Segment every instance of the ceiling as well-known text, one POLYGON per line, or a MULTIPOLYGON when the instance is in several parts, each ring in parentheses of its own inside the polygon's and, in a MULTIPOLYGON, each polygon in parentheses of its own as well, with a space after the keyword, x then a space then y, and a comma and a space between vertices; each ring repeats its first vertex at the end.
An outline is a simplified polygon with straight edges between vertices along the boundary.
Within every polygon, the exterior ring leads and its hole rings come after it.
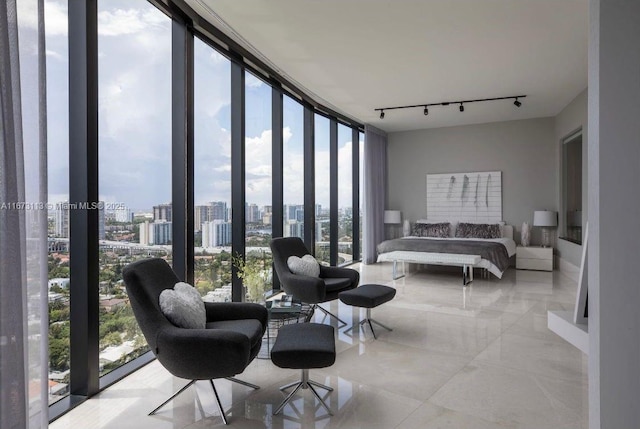
POLYGON ((250 2, 233 0, 186 0, 190 5, 204 17, 255 54, 319 102, 362 123, 371 124, 389 132, 541 117, 555 116, 587 86, 588 0, 255 0, 250 2), (425 117, 421 108, 386 111, 382 120, 375 108, 516 95, 527 94, 520 108, 515 107, 512 100, 494 101, 470 104, 460 113, 457 105, 430 108, 429 115, 425 117))

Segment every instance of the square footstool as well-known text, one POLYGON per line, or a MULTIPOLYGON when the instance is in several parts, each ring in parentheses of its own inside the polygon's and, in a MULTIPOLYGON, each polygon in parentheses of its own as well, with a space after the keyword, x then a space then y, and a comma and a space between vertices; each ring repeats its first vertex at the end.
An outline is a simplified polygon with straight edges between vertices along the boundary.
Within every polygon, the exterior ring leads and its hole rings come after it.
POLYGON ((391 300, 395 297, 396 291, 394 288, 377 284, 365 284, 353 289, 339 293, 339 299, 344 303, 356 307, 367 308, 366 318, 361 321, 358 325, 355 325, 345 331, 346 332, 356 328, 356 326, 361 327, 367 322, 375 338, 378 339, 371 323, 374 323, 391 332, 392 329, 371 318, 371 309, 391 300))
POLYGON ((334 332, 333 326, 313 323, 301 323, 283 326, 280 330, 271 352, 272 363, 281 368, 302 369, 301 380, 281 387, 282 391, 294 387, 293 391, 286 397, 273 413, 275 415, 279 413, 300 388, 310 390, 329 414, 334 415, 313 386, 332 391, 331 387, 323 385, 309 379, 309 369, 329 367, 334 364, 336 356, 334 332))

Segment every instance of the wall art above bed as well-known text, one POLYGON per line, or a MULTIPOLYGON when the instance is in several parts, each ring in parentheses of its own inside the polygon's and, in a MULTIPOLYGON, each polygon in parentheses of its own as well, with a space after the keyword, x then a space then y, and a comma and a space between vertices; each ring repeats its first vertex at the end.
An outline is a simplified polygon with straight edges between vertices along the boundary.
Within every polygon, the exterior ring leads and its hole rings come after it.
POLYGON ((502 221, 502 184, 500 170, 491 172, 478 172, 435 174, 427 174, 426 194, 427 206, 427 216, 429 220, 485 222, 489 223, 502 221))

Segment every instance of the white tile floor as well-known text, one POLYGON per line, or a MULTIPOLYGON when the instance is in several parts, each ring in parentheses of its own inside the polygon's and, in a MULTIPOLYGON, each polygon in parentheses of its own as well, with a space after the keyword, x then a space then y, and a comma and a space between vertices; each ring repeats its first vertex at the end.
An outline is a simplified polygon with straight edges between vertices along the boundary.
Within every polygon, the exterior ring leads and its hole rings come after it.
MULTIPOLYGON (((379 328, 376 341, 367 328, 354 338, 341 330, 336 334, 337 362, 331 367, 310 372, 311 378, 336 389, 324 396, 335 416, 329 417, 308 391, 300 391, 296 398, 278 417, 271 414, 284 397, 277 387, 298 379, 299 371, 276 368, 269 360, 256 359, 239 378, 261 385, 257 391, 220 379, 216 384, 232 428, 403 428, 493 429, 498 428, 564 429, 588 427, 587 357, 547 329, 546 310, 573 309, 577 283, 561 273, 508 270, 502 280, 481 278, 477 273, 474 282, 463 291, 459 272, 439 270, 421 271, 391 282, 391 264, 361 267, 361 283, 379 283, 396 287, 396 299, 373 310, 373 317, 392 327, 392 333, 379 328)), ((208 382, 199 382, 150 418, 148 412, 187 382, 173 377, 155 361, 51 423, 52 429, 93 428, 142 429, 223 427, 208 382)), ((363 311, 333 301, 329 308, 351 323, 364 315, 363 311)), ((317 312, 315 321, 321 321, 322 313, 317 312)))

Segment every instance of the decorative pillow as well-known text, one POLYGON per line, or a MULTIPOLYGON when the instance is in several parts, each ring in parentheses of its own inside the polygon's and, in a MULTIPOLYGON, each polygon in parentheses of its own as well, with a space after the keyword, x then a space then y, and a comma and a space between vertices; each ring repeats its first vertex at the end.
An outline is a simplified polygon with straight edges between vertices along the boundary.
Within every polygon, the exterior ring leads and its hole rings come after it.
POLYGON ((422 237, 443 238, 448 238, 450 234, 450 223, 415 223, 412 234, 414 236, 422 237))
POLYGON ((199 293, 194 287, 184 282, 180 282, 175 285, 173 289, 167 289, 162 292, 159 297, 159 303, 162 312, 172 324, 182 328, 195 328, 204 329, 206 324, 206 313, 204 303, 199 293))
POLYGON ((498 238, 502 237, 501 229, 499 224, 484 224, 466 223, 460 222, 457 227, 455 236, 458 238, 478 238, 485 239, 498 238))
POLYGON ((301 258, 296 256, 290 256, 287 261, 287 264, 290 270, 295 274, 299 275, 303 275, 315 277, 319 277, 320 271, 320 267, 318 263, 312 255, 308 254, 301 258))

